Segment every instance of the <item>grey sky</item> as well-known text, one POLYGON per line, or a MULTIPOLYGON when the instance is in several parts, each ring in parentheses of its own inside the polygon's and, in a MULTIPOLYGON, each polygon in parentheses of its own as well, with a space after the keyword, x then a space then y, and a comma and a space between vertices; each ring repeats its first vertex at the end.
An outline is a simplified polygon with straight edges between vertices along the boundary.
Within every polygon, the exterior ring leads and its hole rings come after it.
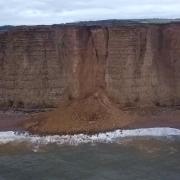
POLYGON ((139 18, 180 18, 180 0, 0 0, 0 25, 5 25, 9 24, 13 25, 32 24, 49 24, 69 22, 76 21, 88 20, 109 19, 116 19, 139 18))

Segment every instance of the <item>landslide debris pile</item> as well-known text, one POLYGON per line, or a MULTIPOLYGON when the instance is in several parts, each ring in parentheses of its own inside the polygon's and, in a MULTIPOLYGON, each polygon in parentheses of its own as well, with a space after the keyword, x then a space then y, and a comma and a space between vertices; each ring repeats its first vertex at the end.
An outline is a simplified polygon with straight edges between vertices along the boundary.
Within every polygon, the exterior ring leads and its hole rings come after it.
POLYGON ((116 128, 116 125, 120 122, 125 126, 128 122, 128 120, 124 113, 122 113, 116 105, 111 102, 107 96, 103 93, 96 93, 86 98, 73 100, 65 105, 62 105, 54 111, 42 114, 35 118, 30 120, 24 124, 24 128, 29 131, 33 133, 46 134, 66 134, 87 133, 92 133, 106 130, 116 128))

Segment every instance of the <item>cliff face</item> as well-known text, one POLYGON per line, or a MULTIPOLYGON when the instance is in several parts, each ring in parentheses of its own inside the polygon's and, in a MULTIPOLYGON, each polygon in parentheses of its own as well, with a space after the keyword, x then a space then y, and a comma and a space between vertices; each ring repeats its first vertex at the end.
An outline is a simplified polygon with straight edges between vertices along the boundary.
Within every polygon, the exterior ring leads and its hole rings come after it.
POLYGON ((173 24, 155 25, 148 24, 125 26, 72 26, 20 27, 14 28, 7 31, 0 32, 0 102, 1 106, 23 107, 27 108, 42 107, 56 107, 59 103, 68 101, 72 99, 82 99, 100 90, 104 92, 111 99, 122 107, 141 106, 157 106, 180 105, 180 24, 171 23, 173 24))
POLYGON ((179 58, 180 52, 179 48, 180 46, 180 25, 169 25, 167 26, 155 26, 124 28, 110 29, 108 52, 109 52, 107 63, 106 73, 107 91, 118 103, 129 106, 144 105, 150 106, 153 105, 178 105, 180 102, 180 84, 178 80, 180 76, 180 62, 179 58))

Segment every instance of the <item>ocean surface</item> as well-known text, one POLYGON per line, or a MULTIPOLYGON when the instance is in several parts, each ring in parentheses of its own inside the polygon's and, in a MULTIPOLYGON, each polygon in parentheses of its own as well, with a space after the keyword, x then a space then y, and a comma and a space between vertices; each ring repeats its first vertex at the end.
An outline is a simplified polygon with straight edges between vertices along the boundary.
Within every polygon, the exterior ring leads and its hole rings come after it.
POLYGON ((167 128, 147 129, 124 131, 117 131, 91 136, 82 135, 72 136, 53 136, 45 137, 31 136, 27 134, 19 134, 12 132, 0 132, 0 180, 81 180, 151 180, 180 180, 180 130, 167 128))

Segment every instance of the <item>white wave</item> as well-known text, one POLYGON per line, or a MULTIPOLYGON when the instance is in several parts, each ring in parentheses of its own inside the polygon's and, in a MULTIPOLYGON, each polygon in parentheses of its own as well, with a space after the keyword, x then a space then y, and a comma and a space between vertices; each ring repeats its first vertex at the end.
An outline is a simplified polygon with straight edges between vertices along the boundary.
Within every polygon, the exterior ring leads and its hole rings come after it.
POLYGON ((76 135, 66 135, 58 136, 60 135, 46 136, 30 135, 27 133, 19 133, 11 131, 4 132, 0 132, 0 144, 6 144, 12 142, 29 142, 35 144, 47 144, 51 143, 62 144, 76 145, 82 143, 108 142, 113 142, 120 138, 130 137, 151 136, 155 137, 176 136, 180 136, 180 129, 168 128, 145 128, 143 129, 123 130, 116 130, 112 132, 102 133, 97 134, 93 135, 78 134, 76 135))

